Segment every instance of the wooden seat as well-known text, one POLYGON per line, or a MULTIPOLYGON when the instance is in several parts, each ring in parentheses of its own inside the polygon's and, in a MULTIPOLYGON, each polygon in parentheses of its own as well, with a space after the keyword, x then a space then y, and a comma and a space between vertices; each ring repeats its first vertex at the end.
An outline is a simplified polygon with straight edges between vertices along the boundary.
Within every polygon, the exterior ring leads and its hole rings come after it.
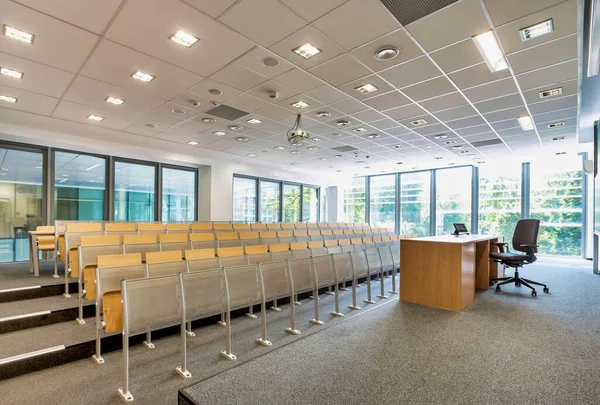
MULTIPOLYGON (((327 247, 333 247, 338 246, 338 240, 332 239, 334 240, 325 240, 324 242, 324 246, 327 247)), ((311 243, 310 241, 309 243, 311 243)))
POLYGON ((190 225, 186 223, 167 223, 165 227, 168 234, 169 233, 189 233, 190 231, 190 225))
POLYGON ((294 223, 281 223, 280 225, 282 230, 293 230, 294 228, 294 223))
POLYGON ((185 250, 184 254, 184 258, 187 260, 196 260, 203 259, 212 258, 216 257, 216 254, 215 249, 209 248, 211 249, 203 249, 185 250))
POLYGON ((193 223, 192 222, 191 227, 192 232, 208 232, 212 233, 213 232, 212 223, 193 223))
POLYGON ((106 234, 125 234, 130 233, 132 234, 137 232, 136 224, 131 222, 126 223, 104 223, 104 230, 106 234))
POLYGON ((233 230, 236 231, 249 231, 250 229, 250 228, 249 224, 245 223, 234 223, 233 226, 233 230))
POLYGON ((251 246, 245 246, 244 249, 244 253, 247 254, 257 254, 268 253, 269 251, 268 245, 253 245, 251 246))
POLYGON ((146 252, 146 258, 145 262, 148 264, 165 263, 167 262, 180 261, 184 258, 181 251, 163 251, 159 252, 146 252))
MULTIPOLYGON (((97 261, 97 268, 99 269, 111 267, 118 267, 141 264, 142 262, 142 257, 140 253, 134 253, 130 254, 104 255, 98 256, 97 261)), ((94 283, 88 282, 86 285, 86 297, 88 300, 92 300, 96 299, 96 285, 94 281, 94 283)))
POLYGON ((240 256, 244 254, 243 249, 241 246, 239 247, 223 247, 217 248, 217 256, 219 257, 223 257, 240 256))
POLYGON ((271 252, 278 252, 289 251, 290 249, 290 244, 286 243, 283 243, 279 244, 270 244, 268 245, 270 253, 271 252))
POLYGON ((308 244, 308 248, 313 249, 317 248, 321 248, 324 247, 324 241, 309 241, 308 244))
POLYGON ((192 249, 197 249, 216 248, 215 235, 211 232, 202 232, 200 233, 193 233, 189 235, 190 240, 192 249))
POLYGON ((213 230, 216 231, 233 231, 233 227, 231 223, 213 223, 213 230))
POLYGON ((293 242, 295 243, 290 243, 290 250, 294 251, 297 250, 303 250, 308 249, 308 242, 293 242))
POLYGON ((352 244, 350 239, 338 239, 337 242, 339 246, 344 246, 352 244))
POLYGON ((160 223, 139 223, 138 226, 138 232, 141 234, 145 234, 149 233, 152 234, 156 234, 165 232, 164 224, 160 223))

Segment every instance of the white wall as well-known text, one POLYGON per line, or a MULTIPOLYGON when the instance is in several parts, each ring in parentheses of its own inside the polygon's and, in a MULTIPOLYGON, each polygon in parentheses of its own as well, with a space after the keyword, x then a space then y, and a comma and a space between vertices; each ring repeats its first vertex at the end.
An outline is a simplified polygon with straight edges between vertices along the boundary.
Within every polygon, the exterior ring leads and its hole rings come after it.
POLYGON ((233 174, 241 174, 318 185, 324 190, 327 186, 335 185, 348 181, 346 176, 335 175, 300 167, 293 167, 225 153, 122 132, 15 111, 0 109, 0 140, 10 141, 101 154, 195 167, 201 168, 199 179, 199 220, 211 220, 224 221, 232 219, 232 202, 233 174))

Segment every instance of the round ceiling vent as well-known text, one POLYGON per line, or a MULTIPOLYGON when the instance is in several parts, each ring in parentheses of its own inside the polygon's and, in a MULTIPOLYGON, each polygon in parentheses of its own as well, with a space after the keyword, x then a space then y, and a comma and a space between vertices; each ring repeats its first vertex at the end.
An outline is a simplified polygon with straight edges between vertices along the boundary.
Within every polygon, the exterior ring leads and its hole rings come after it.
POLYGON ((386 46, 376 51, 375 56, 376 59, 381 61, 385 61, 390 60, 398 56, 400 52, 397 48, 390 46, 386 46))
POLYGON ((217 89, 211 89, 207 91, 210 93, 210 94, 220 96, 218 95, 223 95, 223 92, 221 90, 217 89))
POLYGON ((280 63, 277 59, 270 57, 266 57, 262 59, 262 64, 267 67, 275 67, 279 65, 280 63))

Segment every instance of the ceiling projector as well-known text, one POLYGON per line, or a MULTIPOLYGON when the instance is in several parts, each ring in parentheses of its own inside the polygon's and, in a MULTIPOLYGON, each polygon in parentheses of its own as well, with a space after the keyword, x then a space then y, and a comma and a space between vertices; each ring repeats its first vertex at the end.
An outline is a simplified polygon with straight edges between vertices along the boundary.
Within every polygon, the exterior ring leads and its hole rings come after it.
POLYGON ((287 133, 288 142, 292 143, 292 144, 300 142, 309 139, 309 134, 301 128, 301 115, 298 115, 294 125, 287 133))

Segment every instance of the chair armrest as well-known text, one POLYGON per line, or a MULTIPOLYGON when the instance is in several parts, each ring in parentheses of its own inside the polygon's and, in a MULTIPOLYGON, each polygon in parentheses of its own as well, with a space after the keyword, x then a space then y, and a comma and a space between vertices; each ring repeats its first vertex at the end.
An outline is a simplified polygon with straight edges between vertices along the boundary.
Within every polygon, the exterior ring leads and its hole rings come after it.
POLYGON ((497 246, 499 250, 500 253, 505 253, 504 247, 506 247, 506 252, 510 251, 509 250, 508 245, 508 243, 500 242, 493 242, 492 244, 497 246))

